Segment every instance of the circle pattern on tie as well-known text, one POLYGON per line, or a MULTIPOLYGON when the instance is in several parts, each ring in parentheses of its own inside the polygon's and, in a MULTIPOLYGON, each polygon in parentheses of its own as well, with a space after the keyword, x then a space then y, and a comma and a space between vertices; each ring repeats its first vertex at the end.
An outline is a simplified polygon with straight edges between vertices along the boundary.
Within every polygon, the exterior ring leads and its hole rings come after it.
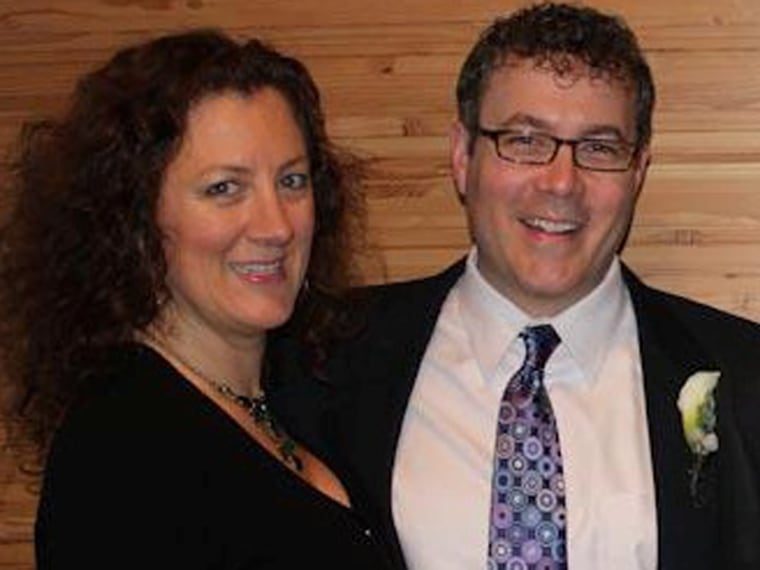
POLYGON ((566 570, 566 531, 565 490, 558 433, 551 405, 543 383, 544 364, 560 340, 550 325, 528 328, 521 335, 526 347, 525 360, 508 384, 499 410, 494 463, 488 567, 497 570, 566 570))

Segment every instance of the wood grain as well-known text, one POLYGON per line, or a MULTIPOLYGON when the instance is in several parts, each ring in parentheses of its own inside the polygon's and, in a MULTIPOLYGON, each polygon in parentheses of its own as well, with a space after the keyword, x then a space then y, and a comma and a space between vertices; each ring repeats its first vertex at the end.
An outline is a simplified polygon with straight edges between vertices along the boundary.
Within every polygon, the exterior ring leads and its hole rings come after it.
MULTIPOLYGON (((24 119, 55 113, 65 102, 77 76, 107 58, 118 46, 170 31, 200 26, 217 26, 241 36, 255 35, 305 60, 323 91, 331 135, 369 160, 371 177, 368 182, 371 241, 378 245, 385 265, 366 265, 370 281, 413 277, 435 271, 464 253, 469 242, 462 214, 449 178, 447 133, 454 113, 453 84, 464 55, 484 23, 521 3, 508 0, 387 0, 383 2, 319 0, 0 0, 0 168, 8 162, 7 150, 24 119)), ((760 1, 679 0, 663 1, 605 0, 594 5, 623 14, 637 33, 650 58, 658 88, 653 163, 624 257, 647 281, 754 319, 760 319, 760 86, 760 1)), ((25 570, 33 567, 31 533, 35 505, 34 482, 18 475, 8 457, 0 455, 0 569, 25 570)))

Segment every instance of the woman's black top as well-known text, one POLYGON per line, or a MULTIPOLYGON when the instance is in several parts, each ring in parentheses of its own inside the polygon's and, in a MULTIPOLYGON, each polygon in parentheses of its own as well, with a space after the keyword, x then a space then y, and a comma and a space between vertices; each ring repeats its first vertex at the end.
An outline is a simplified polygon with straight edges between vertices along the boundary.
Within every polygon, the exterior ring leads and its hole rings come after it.
POLYGON ((345 508, 305 483, 255 442, 238 424, 181 376, 168 362, 147 346, 134 344, 115 350, 103 372, 90 379, 56 435, 47 461, 36 525, 36 553, 39 570, 58 569, 299 569, 310 568, 388 570, 385 552, 354 510, 345 508))

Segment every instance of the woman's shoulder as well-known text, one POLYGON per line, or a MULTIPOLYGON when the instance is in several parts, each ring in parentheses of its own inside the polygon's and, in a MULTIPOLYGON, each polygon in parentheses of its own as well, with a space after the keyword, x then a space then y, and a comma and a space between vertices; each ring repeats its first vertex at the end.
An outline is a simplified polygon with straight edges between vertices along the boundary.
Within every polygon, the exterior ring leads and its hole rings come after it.
POLYGON ((163 358, 147 346, 137 343, 126 343, 105 349, 93 360, 94 364, 83 372, 79 390, 70 408, 67 416, 96 414, 101 409, 105 418, 133 412, 136 405, 143 415, 155 407, 156 399, 163 399, 168 391, 172 391, 175 386, 173 370, 163 358))
POLYGON ((179 375, 162 357, 143 344, 129 343, 110 348, 97 358, 97 362, 82 378, 79 391, 69 407, 53 439, 53 449, 77 446, 82 450, 78 455, 87 453, 94 448, 102 450, 118 445, 126 448, 142 446, 143 450, 168 443, 161 439, 170 435, 177 422, 170 420, 192 405, 192 394, 179 375))

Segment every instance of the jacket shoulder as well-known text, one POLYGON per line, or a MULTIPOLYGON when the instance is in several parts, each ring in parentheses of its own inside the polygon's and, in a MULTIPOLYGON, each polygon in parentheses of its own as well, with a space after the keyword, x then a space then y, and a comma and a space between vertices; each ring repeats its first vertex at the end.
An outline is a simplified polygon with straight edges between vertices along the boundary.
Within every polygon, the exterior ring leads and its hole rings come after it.
POLYGON ((366 302, 366 306, 372 312, 392 310, 395 306, 400 310, 406 310, 406 308, 419 308, 427 306, 437 311, 448 293, 464 271, 465 265, 465 260, 461 259, 437 274, 408 280, 368 286, 361 290, 360 294, 366 302))
POLYGON ((626 270, 626 280, 636 308, 644 307, 661 317, 675 319, 703 343, 712 346, 724 347, 729 352, 740 350, 751 350, 760 353, 757 349, 760 345, 760 323, 701 302, 683 296, 646 285, 628 270, 626 270))

